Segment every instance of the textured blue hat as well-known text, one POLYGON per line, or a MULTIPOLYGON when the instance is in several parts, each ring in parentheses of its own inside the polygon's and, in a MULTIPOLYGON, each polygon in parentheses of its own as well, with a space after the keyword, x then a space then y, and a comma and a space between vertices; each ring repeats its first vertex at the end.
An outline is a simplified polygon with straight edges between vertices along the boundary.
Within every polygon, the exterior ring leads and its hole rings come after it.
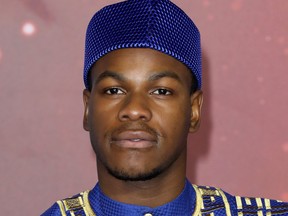
POLYGON ((107 6, 96 13, 92 18, 88 26, 86 34, 84 69, 84 79, 85 87, 89 88, 88 74, 93 64, 100 58, 111 51, 123 48, 150 48, 164 53, 175 58, 185 64, 191 71, 194 75, 197 81, 197 89, 201 89, 201 57, 200 34, 197 28, 191 19, 178 7, 169 0, 130 0, 107 6))

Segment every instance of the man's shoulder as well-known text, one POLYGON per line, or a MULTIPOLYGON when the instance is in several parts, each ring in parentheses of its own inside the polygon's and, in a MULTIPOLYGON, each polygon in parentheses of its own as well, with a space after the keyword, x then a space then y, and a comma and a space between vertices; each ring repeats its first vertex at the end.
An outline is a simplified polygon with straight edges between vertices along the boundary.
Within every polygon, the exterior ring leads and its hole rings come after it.
MULTIPOLYGON (((248 197, 234 196, 218 188, 206 186, 202 186, 192 185, 196 193, 196 203, 194 213, 195 216, 202 215, 225 215, 230 216, 247 215, 288 216, 288 203, 277 200, 268 199, 264 198, 254 198, 248 197)), ((89 191, 85 191, 76 195, 72 197, 61 200, 58 201, 42 214, 42 216, 50 216, 73 215, 94 216, 95 214, 93 211, 88 198, 89 191)))
POLYGON ((64 199, 58 201, 52 205, 49 209, 44 212, 41 216, 58 216, 67 215, 68 212, 70 216, 71 215, 83 215, 92 216, 96 215, 93 212, 88 199, 89 190, 82 192, 71 197, 64 199))
POLYGON ((209 214, 214 213, 214 215, 250 215, 262 215, 281 216, 288 215, 288 203, 277 200, 262 198, 245 197, 237 196, 232 195, 218 188, 206 186, 199 186, 193 185, 197 195, 196 196, 197 198, 196 211, 198 207, 199 213, 209 214))
POLYGON ((40 215, 43 216, 60 216, 62 215, 58 204, 57 202, 55 203, 48 209, 42 214, 40 215))

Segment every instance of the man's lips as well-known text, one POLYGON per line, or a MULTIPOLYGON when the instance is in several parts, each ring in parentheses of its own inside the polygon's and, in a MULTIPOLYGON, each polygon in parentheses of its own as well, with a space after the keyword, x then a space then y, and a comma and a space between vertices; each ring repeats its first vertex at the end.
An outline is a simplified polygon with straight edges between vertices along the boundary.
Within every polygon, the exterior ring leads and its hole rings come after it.
POLYGON ((140 131, 126 130, 128 131, 123 131, 118 134, 113 136, 112 139, 112 144, 114 144, 120 147, 125 148, 142 149, 151 147, 157 144, 157 138, 148 132, 144 131, 140 131))

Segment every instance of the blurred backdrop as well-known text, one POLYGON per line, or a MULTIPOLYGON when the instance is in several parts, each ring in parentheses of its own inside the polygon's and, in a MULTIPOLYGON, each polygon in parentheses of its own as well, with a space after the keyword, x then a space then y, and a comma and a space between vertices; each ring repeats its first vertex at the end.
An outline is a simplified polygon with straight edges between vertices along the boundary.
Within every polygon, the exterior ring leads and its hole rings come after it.
MULTIPOLYGON (((93 187, 97 180, 95 157, 91 147, 88 135, 82 128, 83 103, 82 98, 83 83, 82 78, 84 38, 86 26, 94 12, 107 4, 119 1, 65 0, 0 0, 0 171, 1 215, 38 215, 59 199, 93 187)), ((179 6, 195 21, 202 34, 205 97, 202 124, 199 133, 189 136, 188 178, 194 183, 220 187, 232 194, 280 199, 288 201, 288 117, 287 113, 288 107, 288 26, 288 0, 224 0, 220 1, 206 0, 172 0, 179 6)))

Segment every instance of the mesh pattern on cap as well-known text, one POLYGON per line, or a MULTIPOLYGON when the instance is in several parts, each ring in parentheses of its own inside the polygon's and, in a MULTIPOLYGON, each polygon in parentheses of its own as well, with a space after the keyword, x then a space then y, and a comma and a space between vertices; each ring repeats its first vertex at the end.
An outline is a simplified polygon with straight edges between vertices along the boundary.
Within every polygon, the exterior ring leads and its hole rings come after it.
POLYGON ((168 0, 130 0, 107 6, 96 13, 92 18, 88 26, 86 34, 84 69, 84 79, 85 87, 89 89, 88 75, 89 71, 94 63, 100 58, 111 51, 123 48, 149 48, 160 51, 173 57, 185 64, 193 73, 197 81, 197 89, 201 89, 201 57, 200 34, 197 28, 191 19, 177 6, 168 0))

